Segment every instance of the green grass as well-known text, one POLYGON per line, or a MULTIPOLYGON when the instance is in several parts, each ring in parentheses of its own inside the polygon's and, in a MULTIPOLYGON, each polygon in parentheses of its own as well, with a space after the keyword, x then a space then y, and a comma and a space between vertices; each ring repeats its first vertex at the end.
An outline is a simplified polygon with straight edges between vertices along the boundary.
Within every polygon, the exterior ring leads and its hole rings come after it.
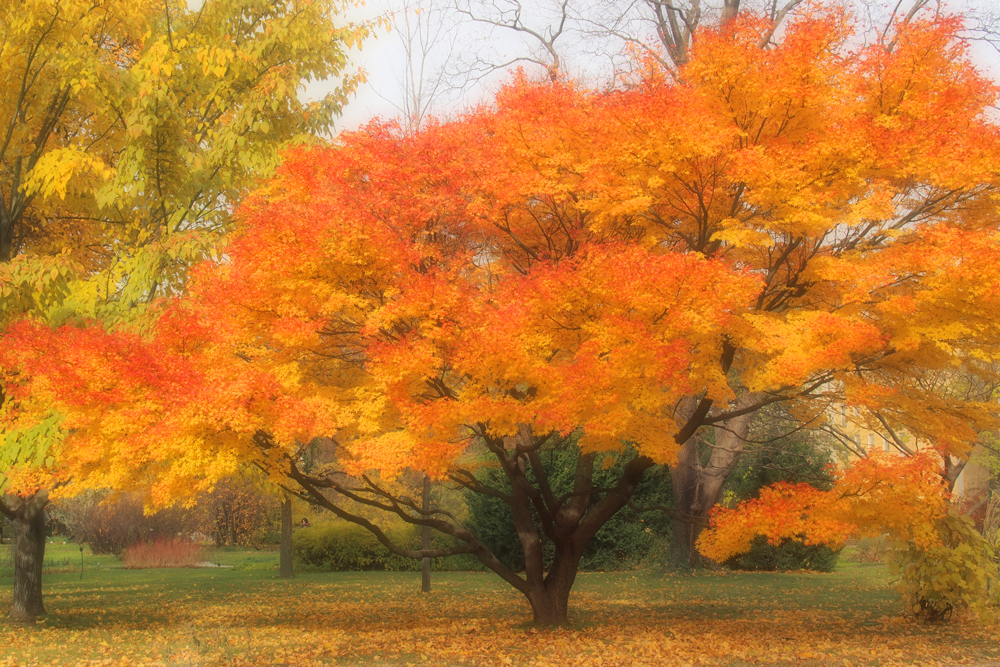
MULTIPOLYGON (((861 665, 901 665, 968 660, 978 665, 999 664, 1000 650, 996 629, 962 620, 947 626, 925 626, 901 617, 899 599, 884 567, 844 564, 831 574, 734 573, 687 575, 653 572, 581 573, 571 600, 571 628, 540 632, 530 627, 530 609, 518 593, 489 573, 435 572, 430 596, 419 593, 419 573, 370 572, 301 574, 291 581, 278 579, 276 552, 216 551, 207 560, 233 566, 229 569, 124 570, 115 558, 85 554, 82 581, 79 572, 79 549, 74 545, 49 545, 46 559, 58 565, 75 554, 76 570, 47 572, 44 590, 49 616, 35 627, 24 629, 0 622, 0 665, 110 664, 129 665, 473 665, 604 665, 715 664, 735 667, 752 664, 861 665)), ((12 579, 0 577, 0 605, 9 607, 12 579)))

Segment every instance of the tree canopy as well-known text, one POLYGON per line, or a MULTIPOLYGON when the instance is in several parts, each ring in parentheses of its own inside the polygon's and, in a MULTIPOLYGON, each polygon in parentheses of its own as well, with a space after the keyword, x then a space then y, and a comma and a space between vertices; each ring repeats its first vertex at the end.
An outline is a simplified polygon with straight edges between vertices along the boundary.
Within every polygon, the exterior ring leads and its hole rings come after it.
MULTIPOLYGON (((334 511, 345 512, 323 494, 335 493, 443 531, 529 597, 541 622, 561 622, 580 555, 601 524, 628 503, 645 469, 689 457, 699 429, 713 427, 743 436, 755 410, 780 401, 802 421, 819 420, 834 401, 858 406, 864 418, 910 432, 943 454, 967 455, 980 429, 996 425, 996 411, 982 400, 936 393, 921 379, 938 370, 987 375, 997 356, 997 128, 987 114, 997 91, 969 64, 957 17, 916 19, 899 25, 894 43, 852 47, 852 22, 843 10, 818 5, 796 17, 770 49, 772 22, 746 14, 703 33, 675 77, 649 58, 622 89, 597 92, 561 80, 539 84, 516 78, 489 105, 407 135, 391 124, 375 123, 328 146, 289 149, 276 175, 241 203, 238 232, 224 254, 198 267, 183 298, 162 302, 155 331, 48 328, 29 321, 8 328, 3 365, 22 404, 57 404, 75 430, 60 465, 82 485, 151 488, 154 502, 171 503, 240 464, 252 463, 334 511), (509 571, 452 516, 424 514, 383 485, 408 467, 501 498, 524 520, 525 578, 509 571), (581 452, 573 492, 556 497, 534 461, 547 438, 576 431, 581 452), (637 453, 611 488, 590 484, 598 452, 622 451, 628 441, 637 453), (337 439, 337 460, 307 474, 297 467, 302 446, 321 435, 337 439), (544 531, 566 557, 546 573, 530 554, 533 532, 544 531), (483 486, 475 472, 487 457, 511 480, 511 495, 483 486), (76 369, 89 379, 74 385, 76 369)), ((734 451, 718 441, 712 459, 734 451)))
MULTIPOLYGON (((140 328, 149 322, 147 307, 158 298, 181 294, 190 265, 214 253, 229 230, 235 203, 277 166, 280 150, 326 133, 361 76, 349 68, 347 49, 368 35, 369 26, 348 24, 339 14, 345 5, 337 1, 207 0, 193 9, 184 0, 163 2, 47 0, 36 2, 0 2, 0 76, 5 83, 0 99, 0 345, 5 349, 0 390, 0 490, 11 495, 0 509, 18 525, 40 521, 50 484, 63 485, 73 477, 71 465, 59 463, 72 448, 64 437, 78 420, 46 391, 23 392, 30 383, 41 389, 50 379, 26 375, 16 321, 24 317, 42 327, 71 323, 140 328), (323 99, 310 102, 300 96, 305 82, 327 77, 339 85, 323 99)), ((107 368, 94 356, 54 383, 72 382, 85 393, 107 381, 107 368)), ((40 558, 23 556, 17 563, 32 561, 39 568, 27 608, 19 584, 15 594, 15 614, 29 621, 41 609, 40 558)), ((106 344, 95 338, 75 341, 99 351, 106 344)), ((42 551, 45 539, 32 541, 31 551, 42 551)), ((49 371, 68 369, 57 362, 49 371)))

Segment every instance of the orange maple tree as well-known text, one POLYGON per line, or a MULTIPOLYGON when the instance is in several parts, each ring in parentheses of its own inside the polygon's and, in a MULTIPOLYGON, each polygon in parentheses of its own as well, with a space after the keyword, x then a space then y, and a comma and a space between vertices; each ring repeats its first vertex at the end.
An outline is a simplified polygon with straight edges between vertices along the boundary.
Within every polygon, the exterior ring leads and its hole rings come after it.
POLYGON ((734 508, 715 507, 712 512, 713 528, 699 536, 698 548, 703 554, 719 562, 750 550, 753 539, 759 535, 765 536, 771 544, 778 545, 789 539, 798 539, 810 545, 826 544, 839 549, 850 537, 876 537, 888 533, 896 540, 915 544, 926 549, 940 542, 933 524, 947 513, 948 497, 940 472, 940 459, 934 451, 926 451, 912 457, 875 453, 840 471, 831 489, 822 490, 805 483, 779 483, 762 489, 759 496, 734 508))
POLYGON ((374 124, 327 147, 290 152, 278 174, 240 207, 241 230, 222 257, 196 271, 185 298, 167 303, 155 332, 53 332, 25 323, 3 358, 28 406, 40 394, 72 414, 73 442, 59 462, 79 485, 150 489, 152 502, 169 503, 249 462, 337 515, 370 528, 395 553, 415 557, 472 553, 527 597, 540 624, 563 624, 579 558, 598 528, 626 505, 645 471, 657 464, 672 464, 679 545, 686 550, 740 453, 753 414, 766 404, 788 401, 804 420, 818 419, 831 401, 847 401, 951 454, 966 455, 977 430, 995 423, 995 412, 983 402, 940 397, 919 381, 929 371, 985 372, 997 351, 996 265, 1000 259, 995 198, 998 135, 985 115, 995 91, 969 64, 953 18, 917 20, 899 25, 894 48, 850 49, 851 23, 843 11, 817 5, 790 22, 779 44, 759 48, 769 23, 746 15, 700 37, 690 60, 674 79, 647 62, 642 75, 622 90, 595 93, 563 81, 539 86, 518 78, 488 107, 406 137, 391 124, 374 124), (506 501, 518 526, 527 565, 523 576, 504 567, 477 537, 446 511, 422 512, 392 481, 409 468, 506 501), (372 522, 342 506, 354 502, 455 537, 455 547, 428 551, 399 548, 372 522), (103 364, 107 386, 74 386, 46 370, 84 335, 110 336, 100 359, 58 362, 103 364), (578 433, 581 452, 571 492, 558 494, 550 487, 539 452, 568 433, 578 433), (628 441, 636 452, 613 487, 596 489, 591 482, 598 452, 622 451, 628 441), (337 458, 307 474, 299 465, 302 448, 316 437, 335 437, 337 458), (483 484, 476 467, 500 466, 511 485, 510 493, 483 484), (698 430, 715 428, 715 446, 702 463, 698 430), (544 531, 557 549, 546 563, 537 539, 544 531))
POLYGON ((759 496, 730 509, 718 506, 711 511, 711 528, 699 536, 698 547, 702 554, 719 562, 749 551, 754 539, 761 536, 776 547, 788 539, 840 549, 849 538, 889 537, 889 547, 884 555, 900 578, 896 582, 910 611, 916 616, 935 621, 947 620, 956 608, 968 608, 984 619, 993 617, 991 593, 1000 575, 996 562, 996 545, 977 531, 972 521, 949 507, 950 496, 939 453, 929 448, 906 457, 875 451, 839 471, 831 488, 823 491, 806 484, 779 483, 762 489, 759 496))
POLYGON ((900 444, 903 431, 963 459, 980 433, 996 426, 996 411, 986 396, 956 396, 928 378, 941 375, 996 383, 996 309, 997 213, 995 205, 997 129, 986 113, 997 91, 969 62, 966 44, 955 36, 960 19, 921 17, 899 24, 892 46, 848 47, 853 23, 844 12, 813 6, 789 24, 780 46, 759 49, 769 24, 746 16, 696 39, 693 58, 673 83, 653 67, 629 94, 596 97, 593 111, 572 120, 562 135, 546 130, 545 137, 602 136, 592 155, 571 152, 569 140, 549 152, 591 189, 584 202, 596 221, 626 219, 665 247, 725 259, 760 276, 765 286, 728 335, 734 356, 721 356, 719 366, 727 367, 730 393, 692 395, 681 414, 705 411, 701 424, 715 426, 712 451, 704 453, 700 433, 684 442, 672 474, 676 520, 674 545, 678 562, 695 561, 694 540, 741 454, 755 409, 770 401, 786 401, 805 423, 818 423, 832 403, 858 407, 858 420, 900 444))

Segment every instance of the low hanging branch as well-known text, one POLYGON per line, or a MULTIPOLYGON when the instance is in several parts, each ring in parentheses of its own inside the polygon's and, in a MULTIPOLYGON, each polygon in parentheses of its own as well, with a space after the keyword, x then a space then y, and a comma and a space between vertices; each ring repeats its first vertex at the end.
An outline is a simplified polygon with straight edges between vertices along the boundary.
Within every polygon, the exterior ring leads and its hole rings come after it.
MULTIPOLYGON (((490 437, 485 424, 479 424, 473 429, 499 464, 511 488, 508 493, 487 484, 468 469, 456 467, 448 477, 462 489, 500 500, 510 509, 525 553, 525 571, 523 577, 500 561, 490 548, 452 513, 442 509, 425 510, 410 497, 393 492, 366 474, 351 482, 343 481, 330 474, 321 476, 304 473, 295 457, 286 457, 289 478, 300 488, 287 490, 307 502, 326 508, 338 517, 368 530, 391 553, 410 559, 436 558, 466 553, 474 556, 525 596, 536 610, 536 619, 554 618, 554 622, 562 622, 566 600, 582 555, 593 536, 614 514, 627 505, 635 507, 630 500, 645 471, 655 464, 647 457, 635 457, 625 465, 616 484, 610 487, 593 487, 595 453, 585 453, 578 457, 571 491, 557 495, 540 454, 544 446, 553 443, 553 433, 534 438, 527 424, 520 425, 516 436, 505 438, 490 437), (434 549, 410 549, 398 544, 374 522, 336 502, 330 493, 359 506, 378 510, 412 525, 430 527, 460 542, 454 546, 434 549), (551 563, 546 563, 541 545, 541 534, 553 542, 556 552, 551 563)), ((273 448, 273 440, 265 434, 258 433, 255 440, 264 450, 273 448)))

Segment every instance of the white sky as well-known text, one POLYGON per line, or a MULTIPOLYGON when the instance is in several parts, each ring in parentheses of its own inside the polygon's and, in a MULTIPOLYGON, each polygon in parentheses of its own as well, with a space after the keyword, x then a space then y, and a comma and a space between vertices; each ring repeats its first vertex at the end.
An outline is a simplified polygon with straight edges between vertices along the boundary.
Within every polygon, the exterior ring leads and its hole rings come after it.
MULTIPOLYGON (((357 94, 348 105, 342 117, 336 124, 337 131, 355 129, 376 117, 390 118, 398 116, 403 94, 400 76, 406 60, 399 34, 395 32, 386 34, 384 30, 363 44, 362 51, 353 51, 354 62, 368 73, 368 83, 362 85, 357 94)), ((499 58, 522 54, 532 46, 508 30, 495 29, 490 34, 480 26, 462 26, 458 35, 459 46, 467 53, 476 49, 485 50, 499 58)), ((462 93, 455 94, 435 111, 440 114, 463 108, 481 101, 489 95, 503 77, 495 75, 484 84, 462 93)), ((973 43, 973 57, 979 67, 1000 82, 1000 54, 992 46, 982 43, 973 43)), ((404 0, 370 0, 371 5, 351 10, 347 18, 353 21, 365 20, 387 10, 398 11, 404 0)), ((992 11, 1000 15, 1000 0, 951 0, 946 6, 959 11, 992 11)), ((585 56, 570 51, 570 72, 579 75, 573 68, 589 67, 585 56)), ((316 82, 307 87, 306 95, 313 98, 323 95, 330 87, 324 82, 316 82)), ((536 19, 532 24, 529 16, 528 22, 535 26, 546 26, 544 18, 536 19)), ((527 0, 524 5, 533 9, 539 5, 527 0)), ((889 3, 885 0, 878 0, 883 6, 889 3)))

